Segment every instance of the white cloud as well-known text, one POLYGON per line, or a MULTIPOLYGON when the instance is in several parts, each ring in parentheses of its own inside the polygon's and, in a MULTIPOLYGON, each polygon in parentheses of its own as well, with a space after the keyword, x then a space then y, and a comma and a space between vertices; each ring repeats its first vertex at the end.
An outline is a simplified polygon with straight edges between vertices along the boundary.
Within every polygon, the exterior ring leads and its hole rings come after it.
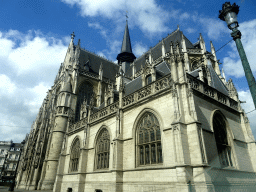
POLYGON ((139 57, 148 50, 147 46, 144 45, 140 42, 136 42, 133 50, 134 54, 138 57, 139 57))
POLYGON ((27 88, 26 93, 27 95, 23 95, 25 96, 24 100, 24 104, 28 105, 30 109, 31 113, 36 114, 37 114, 39 107, 40 109, 41 104, 46 96, 46 94, 48 90, 50 87, 44 83, 42 82, 39 83, 39 84, 32 88, 27 88), (30 96, 28 98, 27 94, 28 95, 30 96))
MULTIPOLYGON (((12 91, 0 98, 0 105, 1 109, 0 115, 1 117, 0 122, 0 126, 3 127, 0 131, 0 140, 13 140, 16 142, 22 141, 25 137, 26 133, 28 133, 31 125, 35 118, 44 99, 46 95, 46 91, 50 88, 46 85, 44 83, 40 83, 32 88, 28 87, 18 87, 13 83, 11 82, 12 86, 16 87, 12 91)), ((8 91, 8 88, 5 89, 8 91)))
POLYGON ((120 22, 121 19, 123 23, 125 13, 128 9, 129 21, 132 23, 143 31, 152 34, 162 32, 166 32, 169 28, 165 25, 168 20, 170 15, 161 7, 153 0, 132 0, 128 1, 124 0, 106 0, 102 1, 80 0, 62 0, 63 2, 72 6, 77 5, 81 10, 81 16, 88 16, 92 17, 99 16, 103 16, 114 21, 116 24, 120 22))
MULTIPOLYGON (((32 72, 35 73, 41 72, 48 67, 52 67, 56 69, 59 67, 59 63, 63 60, 67 47, 63 45, 62 40, 58 40, 54 38, 49 38, 41 36, 30 37, 30 35, 25 35, 25 40, 22 40, 19 47, 10 49, 10 44, 9 47, 8 60, 10 65, 17 70, 18 74, 21 75, 28 74, 32 72)), ((12 44, 18 43, 17 42, 11 38, 21 34, 16 34, 10 35, 10 33, 7 33, 8 40, 13 40, 12 44)), ((3 41, 7 41, 4 38, 3 41)))
POLYGON ((195 33, 197 31, 195 30, 197 29, 191 28, 190 27, 185 30, 189 33, 195 33))
POLYGON ((180 21, 181 20, 182 20, 190 18, 190 16, 187 12, 185 12, 183 13, 179 16, 180 21))
POLYGON ((88 26, 93 28, 98 29, 100 30, 100 34, 105 38, 107 38, 107 30, 98 23, 88 23, 88 26))
POLYGON ((4 74, 0 74, 0 99, 1 97, 1 96, 6 95, 13 94, 16 89, 17 89, 16 85, 12 82, 10 78, 4 74))
POLYGON ((107 58, 103 52, 101 51, 97 52, 96 54, 102 57, 107 58))
MULTIPOLYGON (((256 45, 256 19, 253 20, 241 23, 239 28, 242 34, 242 38, 241 40, 243 44, 243 46, 247 56, 247 58, 251 67, 252 72, 255 74, 256 72, 256 67, 255 63, 256 59, 255 49, 256 45)), ((238 52, 236 46, 234 42, 233 41, 230 45, 232 51, 228 52, 228 57, 223 58, 223 66, 227 75, 229 76, 233 76, 238 78, 244 76, 244 71, 242 66, 240 56, 239 58, 238 52)))
POLYGON ((42 102, 46 95, 46 92, 52 84, 55 76, 61 63, 64 59, 67 48, 67 37, 59 39, 43 34, 39 31, 29 31, 26 33, 22 33, 16 30, 10 30, 7 32, 0 32, 0 61, 1 65, 0 84, 0 117, 0 140, 14 140, 14 142, 19 142, 25 138, 25 134, 29 132, 31 125, 37 114, 42 102))
POLYGON ((222 37, 222 34, 229 33, 229 30, 225 23, 225 22, 222 21, 218 19, 206 18, 201 18, 200 16, 199 21, 202 25, 203 25, 204 29, 207 33, 208 37, 211 39, 218 40, 221 35, 222 37))
POLYGON ((209 39, 213 40, 217 40, 222 36, 228 34, 226 33, 230 33, 228 28, 225 23, 217 18, 211 18, 202 14, 198 14, 197 12, 190 13, 186 12, 181 12, 183 11, 178 10, 176 14, 179 19, 179 22, 183 25, 187 27, 186 30, 188 33, 193 33, 197 30, 195 28, 196 26, 199 30, 200 28, 200 32, 205 32, 209 38, 209 39), (189 27, 192 26, 193 28, 189 27))

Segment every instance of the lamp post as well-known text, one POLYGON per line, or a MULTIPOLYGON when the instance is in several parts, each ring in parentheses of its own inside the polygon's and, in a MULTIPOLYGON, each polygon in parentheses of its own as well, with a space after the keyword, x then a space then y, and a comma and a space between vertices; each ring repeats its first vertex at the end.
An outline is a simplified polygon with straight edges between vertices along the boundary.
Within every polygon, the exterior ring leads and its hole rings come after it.
POLYGON ((239 11, 239 6, 235 3, 231 6, 230 2, 225 2, 222 6, 222 10, 219 11, 219 18, 227 23, 229 29, 232 30, 231 35, 236 44, 239 53, 240 59, 241 59, 245 74, 249 87, 253 100, 255 108, 256 106, 256 84, 255 79, 252 72, 248 61, 242 44, 241 39, 241 33, 237 28, 238 26, 237 15, 239 11))

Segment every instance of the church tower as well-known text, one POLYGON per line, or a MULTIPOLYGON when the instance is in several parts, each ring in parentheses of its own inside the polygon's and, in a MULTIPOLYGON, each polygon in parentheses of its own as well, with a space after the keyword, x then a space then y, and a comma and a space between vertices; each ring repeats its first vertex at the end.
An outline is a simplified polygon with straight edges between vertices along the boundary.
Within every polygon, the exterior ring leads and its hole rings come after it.
POLYGON ((126 19, 126 25, 123 40, 121 49, 121 53, 118 54, 117 59, 118 60, 118 64, 122 66, 122 69, 124 73, 129 69, 130 65, 136 58, 132 52, 131 42, 130 39, 128 26, 128 22, 126 19))
MULTIPOLYGON (((72 82, 72 73, 68 67, 64 65, 64 69, 62 70, 63 76, 64 77, 62 83, 60 91, 58 95, 57 96, 57 104, 55 122, 52 129, 52 138, 49 147, 49 153, 46 165, 46 170, 44 178, 42 184, 42 190, 47 189, 53 189, 53 186, 55 181, 59 160, 59 156, 61 152, 62 147, 64 138, 66 133, 68 122, 69 117, 73 114, 73 111, 71 106, 73 102, 71 101, 74 99, 75 95, 73 93, 71 80, 72 82)), ((72 34, 72 36, 68 51, 69 52, 73 51, 74 49, 73 38, 74 40, 74 34, 72 34)), ((67 62, 64 63, 67 65, 67 62)))

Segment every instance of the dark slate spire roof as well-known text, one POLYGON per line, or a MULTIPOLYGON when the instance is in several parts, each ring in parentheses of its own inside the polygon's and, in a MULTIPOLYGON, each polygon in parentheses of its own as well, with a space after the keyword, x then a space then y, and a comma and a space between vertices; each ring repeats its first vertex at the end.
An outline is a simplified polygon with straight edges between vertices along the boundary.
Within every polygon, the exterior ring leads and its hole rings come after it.
POLYGON ((126 25, 123 39, 121 50, 122 51, 118 54, 117 59, 119 63, 122 62, 133 62, 136 58, 132 52, 132 50, 130 38, 128 26, 128 21, 126 21, 126 25))
POLYGON ((119 66, 116 64, 106 59, 88 51, 83 49, 80 49, 79 64, 82 69, 86 66, 84 65, 88 66, 89 70, 89 72, 97 74, 99 73, 100 66, 102 63, 103 69, 103 77, 110 79, 110 80, 115 81, 115 76, 119 69, 119 66))
POLYGON ((126 21, 126 25, 124 35, 121 49, 121 53, 125 52, 130 53, 132 53, 132 49, 131 44, 129 33, 128 25, 128 21, 126 21))
MULTIPOLYGON (((172 41, 173 43, 173 47, 176 48, 176 43, 177 41, 180 45, 181 47, 182 34, 184 33, 178 29, 177 29, 166 37, 166 38, 163 39, 164 45, 166 52, 169 52, 170 50, 170 45, 172 41)), ((152 56, 154 60, 162 56, 162 42, 159 42, 158 44, 151 48, 151 50, 152 56)), ((145 55, 150 53, 150 50, 135 60, 134 63, 137 71, 141 69, 141 67, 144 67, 145 63, 145 55)), ((192 49, 194 49, 195 48, 193 44, 189 41, 185 35, 184 34, 185 43, 187 48, 192 49)), ((132 69, 130 68, 126 73, 126 75, 130 77, 132 74, 132 69)))
MULTIPOLYGON (((216 73, 212 66, 210 62, 208 60, 208 64, 207 66, 211 75, 211 80, 212 78, 211 84, 210 86, 214 88, 224 94, 228 96, 229 96, 228 90, 226 86, 219 77, 216 73)), ((194 71, 190 72, 190 76, 191 75, 197 78, 199 77, 199 73, 200 69, 195 69, 194 71)))

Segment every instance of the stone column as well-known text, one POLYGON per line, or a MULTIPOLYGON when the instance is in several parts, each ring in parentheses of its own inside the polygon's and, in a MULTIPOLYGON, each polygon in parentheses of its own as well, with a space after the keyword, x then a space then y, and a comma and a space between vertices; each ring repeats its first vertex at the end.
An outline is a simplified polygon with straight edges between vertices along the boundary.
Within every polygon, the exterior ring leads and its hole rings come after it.
POLYGON ((44 179, 42 185, 42 189, 49 190, 53 189, 53 187, 55 180, 57 171, 59 156, 61 151, 63 140, 66 130, 68 118, 67 116, 63 115, 64 109, 64 107, 58 107, 57 111, 58 110, 59 111, 63 108, 62 113, 56 116, 55 123, 55 125, 52 132, 52 139, 49 147, 49 154, 46 165, 46 171, 44 179))

